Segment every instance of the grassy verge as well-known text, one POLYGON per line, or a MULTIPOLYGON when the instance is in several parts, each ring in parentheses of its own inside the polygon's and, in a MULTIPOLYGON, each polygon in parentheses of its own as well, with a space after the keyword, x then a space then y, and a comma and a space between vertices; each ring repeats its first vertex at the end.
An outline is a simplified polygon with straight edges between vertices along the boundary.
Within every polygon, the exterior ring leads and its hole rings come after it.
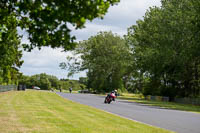
MULTIPOLYGON (((62 92, 66 93, 70 93, 69 90, 64 90, 63 88, 62 92)), ((73 93, 77 93, 79 92, 75 90, 73 91, 71 92, 73 93)), ((54 90, 54 92, 60 92, 60 90, 54 90)))
POLYGON ((151 106, 157 106, 162 108, 173 109, 177 110, 188 111, 193 112, 200 113, 200 106, 198 106, 187 104, 182 104, 171 102, 166 102, 154 101, 144 100, 144 98, 140 95, 133 94, 123 93, 121 97, 120 95, 118 98, 123 99, 130 101, 136 102, 138 103, 145 104, 151 106))
POLYGON ((23 91, 19 92, 13 91, 8 92, 0 93, 0 132, 3 133, 169 133, 169 131, 146 125, 131 121, 99 110, 91 107, 75 103, 62 98, 54 93, 42 91, 29 90, 24 92, 23 91))
MULTIPOLYGON (((80 91, 82 90, 72 90, 71 94, 72 93, 82 93, 80 91)), ((70 91, 68 90, 62 90, 61 92, 66 93, 70 93, 70 91)), ((54 92, 59 92, 61 91, 59 90, 54 90, 54 92)), ((95 94, 93 93, 89 93, 91 92, 87 93, 85 94, 95 94)), ((83 91, 82 94, 84 94, 83 91)))

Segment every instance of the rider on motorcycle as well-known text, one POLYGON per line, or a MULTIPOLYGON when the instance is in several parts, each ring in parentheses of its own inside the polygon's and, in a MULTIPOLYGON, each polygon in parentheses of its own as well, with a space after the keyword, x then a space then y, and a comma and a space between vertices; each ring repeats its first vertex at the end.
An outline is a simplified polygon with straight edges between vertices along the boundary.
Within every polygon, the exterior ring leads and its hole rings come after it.
POLYGON ((110 103, 112 102, 110 101, 115 101, 115 99, 117 95, 117 90, 115 90, 113 91, 106 96, 104 102, 105 103, 111 104, 110 103))
POLYGON ((115 99, 117 96, 117 90, 116 89, 109 94, 109 96, 113 99, 111 100, 115 101, 115 99))

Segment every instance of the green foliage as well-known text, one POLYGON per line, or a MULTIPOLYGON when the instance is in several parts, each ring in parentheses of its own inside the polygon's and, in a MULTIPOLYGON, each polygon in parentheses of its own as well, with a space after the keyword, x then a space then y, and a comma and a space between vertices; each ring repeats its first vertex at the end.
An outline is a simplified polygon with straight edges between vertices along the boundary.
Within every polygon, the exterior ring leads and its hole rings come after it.
POLYGON ((82 90, 84 88, 84 84, 82 84, 77 80, 69 80, 65 81, 60 81, 60 83, 62 87, 62 89, 67 90, 69 90, 70 87, 74 90, 72 91, 77 90, 75 91, 79 90, 82 90))
POLYGON ((43 73, 39 74, 37 74, 32 76, 28 76, 22 75, 21 76, 19 80, 19 84, 25 84, 27 88, 32 88, 33 86, 37 86, 44 90, 57 89, 61 89, 59 88, 66 90, 68 90, 71 86, 73 89, 74 90, 81 90, 82 88, 81 89, 82 85, 84 88, 84 85, 80 84, 79 81, 75 80, 63 79, 59 80, 56 76, 50 75, 43 73))
POLYGON ((143 20, 137 21, 137 25, 132 26, 128 29, 127 42, 132 45, 133 49, 135 65, 136 71, 141 73, 139 80, 143 81, 144 94, 161 95, 173 97, 177 96, 184 97, 189 97, 187 96, 195 97, 200 95, 200 86, 199 82, 200 70, 200 61, 199 55, 200 43, 199 34, 200 36, 199 24, 200 16, 198 12, 199 11, 200 3, 194 0, 163 0, 161 8, 155 7, 149 9, 146 13, 143 20))
POLYGON ((51 83, 51 87, 57 89, 59 89, 60 85, 60 81, 59 80, 56 76, 50 75, 46 75, 46 77, 49 81, 51 83))
MULTIPOLYGON (((75 37, 70 35, 71 28, 68 28, 72 25, 77 29, 83 28, 87 20, 91 21, 95 18, 102 18, 105 14, 110 6, 115 4, 119 2, 119 0, 96 0, 98 1, 90 0, 69 0, 61 1, 53 0, 49 1, 35 0, 2 0, 0 3, 0 9, 1 15, 8 15, 12 14, 17 17, 12 19, 17 22, 19 27, 24 30, 28 33, 28 38, 31 44, 24 44, 24 48, 30 51, 32 49, 35 47, 41 48, 43 46, 50 46, 53 48, 58 47, 62 47, 66 50, 71 50, 75 45, 74 41, 75 37)), ((8 27, 7 23, 5 26, 8 27)), ((1 33, 0 36, 1 38, 1 33)))
POLYGON ((31 80, 31 77, 24 75, 20 75, 19 81, 18 84, 22 84, 20 85, 26 84, 27 89, 28 88, 32 88, 32 84, 30 78, 31 80))
POLYGON ((68 57, 69 63, 63 63, 60 65, 62 68, 66 68, 71 71, 72 74, 78 71, 87 70, 87 86, 88 88, 92 88, 99 92, 108 91, 118 88, 120 89, 123 88, 123 76, 125 76, 129 65, 130 57, 130 50, 128 45, 126 45, 125 40, 120 37, 121 36, 115 35, 111 32, 101 32, 94 36, 90 37, 87 41, 83 41, 79 43, 78 47, 76 48, 75 55, 77 56, 72 57, 68 57), (76 58, 79 54, 81 59, 76 58))
POLYGON ((87 77, 79 77, 79 83, 86 85, 87 85, 88 79, 87 77))
MULTIPOLYGON (((66 50, 70 50, 74 48, 76 44, 74 41, 75 37, 70 35, 70 27, 74 27, 77 29, 83 28, 87 20, 91 21, 95 18, 102 18, 105 14, 110 6, 116 4, 120 1, 118 0, 100 0, 96 1, 90 0, 86 0, 82 1, 78 0, 71 0, 59 1, 53 0, 49 1, 35 0, 1 0, 0 3, 0 67, 0 84, 7 84, 16 83, 19 76, 18 68, 22 65, 23 61, 20 60, 22 56, 22 52, 20 49, 20 41, 23 36, 19 36, 17 31, 22 31, 27 33, 30 44, 23 44, 23 49, 30 51, 35 47, 41 48, 43 46, 51 46, 52 48, 61 47, 66 50)), ((58 84, 54 83, 55 88, 58 88, 58 84)), ((42 81, 48 83, 48 80, 42 81)), ((46 86, 47 88, 50 86, 46 86)))
POLYGON ((58 81, 58 79, 53 76, 45 74, 46 73, 40 73, 42 74, 37 74, 29 77, 29 76, 22 75, 20 78, 19 83, 20 84, 25 84, 27 88, 32 88, 33 86, 37 86, 44 90, 48 90, 52 87, 56 87, 54 86, 56 81, 58 81), (55 80, 52 80, 53 79, 55 80))
POLYGON ((20 49, 20 38, 17 33, 17 28, 18 22, 14 13, 9 13, 9 11, 7 10, 3 10, 1 7, 0 12, 1 16, 0 17, 0 84, 17 84, 17 80, 19 76, 18 68, 22 65, 23 61, 20 60, 22 56, 22 52, 20 49))

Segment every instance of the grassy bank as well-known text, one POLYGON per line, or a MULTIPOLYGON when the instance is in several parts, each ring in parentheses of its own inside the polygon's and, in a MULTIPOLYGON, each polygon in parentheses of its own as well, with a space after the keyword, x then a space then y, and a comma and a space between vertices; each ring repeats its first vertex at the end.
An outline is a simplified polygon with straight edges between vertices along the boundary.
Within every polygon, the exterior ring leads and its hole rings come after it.
POLYGON ((29 91, 21 92, 15 92, 15 91, 0 93, 0 132, 3 133, 170 133, 168 131, 154 127, 149 126, 128 120, 90 107, 72 102, 62 98, 54 93, 47 92, 41 91, 29 91))
POLYGON ((200 113, 200 106, 193 105, 187 104, 181 104, 173 102, 166 102, 154 101, 144 100, 143 96, 142 95, 132 94, 127 93, 123 93, 121 97, 120 95, 118 98, 130 101, 139 103, 144 104, 151 106, 157 106, 162 108, 173 109, 177 110, 188 111, 193 112, 200 113))

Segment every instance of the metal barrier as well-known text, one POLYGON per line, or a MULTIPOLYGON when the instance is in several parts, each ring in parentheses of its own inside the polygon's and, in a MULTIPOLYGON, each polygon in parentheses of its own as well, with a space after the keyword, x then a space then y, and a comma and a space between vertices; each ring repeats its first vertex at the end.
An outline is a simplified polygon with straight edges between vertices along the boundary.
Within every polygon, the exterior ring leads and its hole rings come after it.
POLYGON ((15 85, 0 85, 0 92, 4 92, 13 90, 17 90, 17 86, 15 85))
POLYGON ((162 97, 162 101, 169 102, 169 97, 162 97))
POLYGON ((199 105, 200 105, 200 98, 175 98, 174 101, 178 103, 188 104, 199 105))
POLYGON ((145 99, 148 100, 158 101, 162 101, 169 102, 169 97, 159 96, 154 96, 149 95, 145 96, 145 99))
MULTIPOLYGON (((185 104, 200 105, 200 98, 174 98, 173 102, 185 104)), ((149 95, 145 96, 145 98, 146 100, 159 101, 169 102, 169 97, 159 96, 154 96, 149 95)))

